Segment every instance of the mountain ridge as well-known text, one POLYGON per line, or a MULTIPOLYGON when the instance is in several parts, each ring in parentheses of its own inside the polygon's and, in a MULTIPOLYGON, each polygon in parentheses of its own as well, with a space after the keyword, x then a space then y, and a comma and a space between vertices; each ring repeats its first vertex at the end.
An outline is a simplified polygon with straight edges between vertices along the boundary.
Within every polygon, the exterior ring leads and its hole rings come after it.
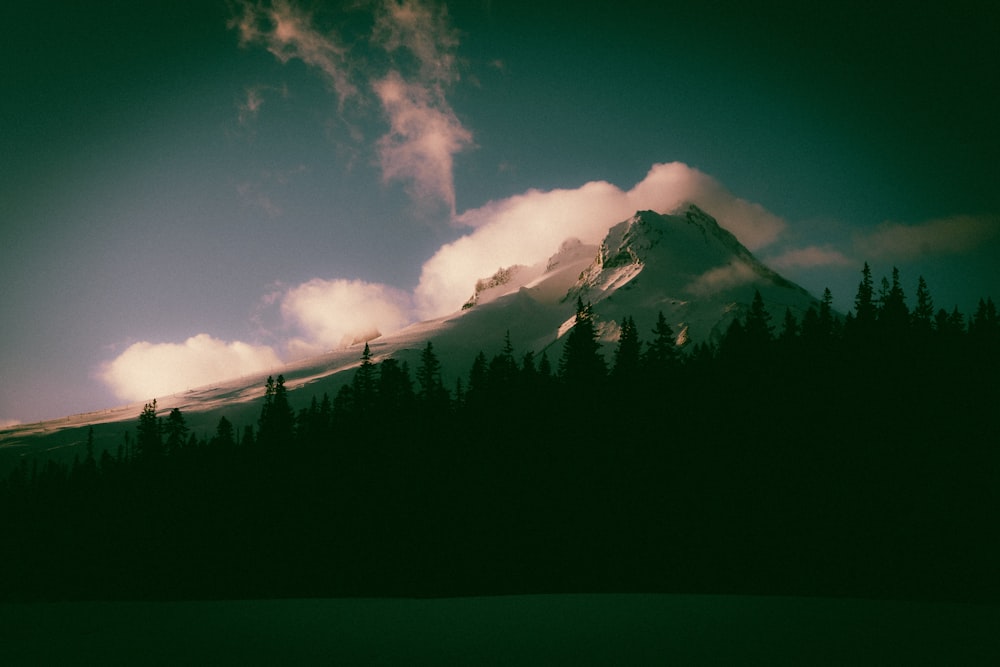
MULTIPOLYGON (((442 362, 442 372, 449 387, 466 374, 476 354, 500 348, 507 331, 519 355, 530 351, 558 356, 557 346, 574 322, 576 298, 590 303, 606 354, 619 335, 618 322, 632 316, 642 332, 650 332, 659 312, 663 312, 682 346, 702 341, 716 343, 734 319, 744 315, 757 288, 776 321, 788 307, 799 320, 818 299, 764 265, 712 216, 691 202, 665 214, 644 210, 611 226, 600 245, 589 245, 568 237, 550 257, 539 265, 502 267, 475 283, 470 299, 450 315, 413 324, 403 329, 368 341, 375 361, 394 356, 416 368, 422 348, 431 341, 442 362)), ((181 408, 195 427, 210 433, 220 414, 232 415, 235 423, 255 423, 256 399, 262 395, 265 374, 216 382, 205 387, 158 398, 159 409, 181 408)), ((312 395, 335 395, 360 362, 362 343, 358 343, 272 369, 271 375, 283 374, 294 402, 305 405, 312 395)), ((0 450, 37 436, 85 426, 134 420, 142 405, 133 404, 41 423, 17 426, 0 433, 0 450)), ((83 442, 81 436, 55 446, 72 447, 83 442)))

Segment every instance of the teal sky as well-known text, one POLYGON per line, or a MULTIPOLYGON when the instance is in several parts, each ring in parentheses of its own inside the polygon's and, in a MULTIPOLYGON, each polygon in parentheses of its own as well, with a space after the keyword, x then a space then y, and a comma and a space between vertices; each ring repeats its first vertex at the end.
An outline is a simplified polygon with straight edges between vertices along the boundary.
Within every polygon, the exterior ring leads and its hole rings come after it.
POLYGON ((604 181, 627 193, 658 164, 681 162, 686 180, 709 176, 729 197, 759 204, 782 223, 769 238, 743 240, 759 257, 817 294, 829 285, 839 310, 849 310, 865 259, 879 278, 899 266, 909 295, 924 274, 937 306, 972 311, 981 296, 1000 297, 1000 150, 997 36, 1000 22, 990 2, 952 2, 932 8, 900 3, 772 4, 749 9, 741 3, 464 2, 161 2, 39 2, 0 9, 5 34, 0 43, 0 365, 7 380, 0 392, 0 423, 39 420, 151 398, 134 375, 219 361, 217 372, 249 372, 336 345, 370 319, 383 331, 441 310, 428 305, 429 261, 443 247, 487 224, 506 224, 490 212, 520 194, 530 206, 548 191, 604 181))

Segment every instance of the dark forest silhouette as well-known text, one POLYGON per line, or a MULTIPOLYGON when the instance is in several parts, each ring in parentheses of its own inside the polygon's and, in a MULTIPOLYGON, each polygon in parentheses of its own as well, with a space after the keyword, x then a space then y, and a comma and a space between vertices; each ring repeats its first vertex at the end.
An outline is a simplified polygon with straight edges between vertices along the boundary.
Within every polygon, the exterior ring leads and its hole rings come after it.
POLYGON ((1000 323, 992 300, 982 300, 972 317, 935 307, 922 277, 911 308, 896 271, 876 289, 866 263, 852 311, 844 318, 835 313, 830 292, 799 321, 787 310, 777 323, 756 292, 745 317, 734 322, 720 342, 679 349, 662 312, 652 330, 643 333, 628 316, 610 358, 603 357, 590 307, 581 301, 558 360, 518 350, 509 333, 499 332, 494 356, 481 352, 452 391, 444 385, 437 350, 428 342, 414 371, 392 357, 376 363, 367 344, 351 383, 294 410, 282 377, 268 378, 257 424, 239 426, 222 417, 211 439, 191 434, 179 409, 161 417, 151 401, 116 451, 94 452, 93 436, 73 465, 25 460, 1 485, 0 599, 127 599, 407 595, 425 596, 546 592, 663 592, 750 593, 1000 601, 1000 535, 1000 449, 995 411, 1000 402, 1000 323))

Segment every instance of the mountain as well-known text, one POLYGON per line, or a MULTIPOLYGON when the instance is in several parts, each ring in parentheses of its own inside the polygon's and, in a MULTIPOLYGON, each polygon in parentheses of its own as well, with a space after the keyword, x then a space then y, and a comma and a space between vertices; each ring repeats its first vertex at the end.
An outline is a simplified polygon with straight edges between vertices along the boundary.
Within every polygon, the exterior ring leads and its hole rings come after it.
MULTIPOLYGON (((490 355, 500 350, 507 332, 518 356, 530 351, 547 354, 554 365, 561 352, 561 338, 573 325, 577 298, 591 303, 608 358, 618 335, 618 322, 628 315, 636 321, 641 337, 648 337, 659 312, 663 312, 682 346, 701 341, 717 342, 733 319, 745 314, 757 289, 777 324, 788 307, 799 320, 816 298, 764 265, 710 215, 692 203, 666 214, 643 210, 611 227, 600 246, 582 244, 578 239, 567 239, 546 262, 533 266, 502 267, 470 286, 470 299, 454 314, 408 326, 403 330, 369 341, 375 362, 391 356, 417 367, 421 350, 431 341, 440 359, 446 387, 454 388, 457 378, 464 378, 479 351, 490 355)), ((119 422, 134 422, 142 405, 132 405, 43 423, 16 427, 0 435, 0 454, 18 452, 30 442, 53 453, 80 451, 86 435, 81 426, 96 424, 97 447, 118 447, 124 430, 119 422)), ((265 377, 247 377, 157 399, 160 411, 181 408, 195 434, 211 434, 221 414, 238 426, 255 424, 265 377)), ((274 369, 285 376, 293 407, 305 407, 314 395, 333 394, 352 377, 362 349, 361 343, 274 369)))

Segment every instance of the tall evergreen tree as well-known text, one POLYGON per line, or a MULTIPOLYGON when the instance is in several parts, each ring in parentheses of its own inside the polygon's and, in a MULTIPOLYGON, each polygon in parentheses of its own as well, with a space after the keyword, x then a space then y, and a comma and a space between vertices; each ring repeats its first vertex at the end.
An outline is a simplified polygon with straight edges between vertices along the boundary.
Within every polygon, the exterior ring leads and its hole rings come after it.
POLYGON ((779 333, 778 340, 782 343, 786 350, 799 338, 799 325, 794 315, 788 307, 786 307, 784 316, 782 322, 782 327, 779 333))
POLYGON ((916 293, 916 298, 917 302, 911 314, 911 322, 918 335, 928 335, 932 330, 935 313, 933 303, 927 284, 923 276, 918 276, 918 285, 916 293))
POLYGON ((606 363, 600 352, 600 345, 590 303, 585 306, 578 296, 575 322, 566 339, 560 361, 559 374, 563 381, 573 387, 581 389, 604 378, 607 372, 606 363))
POLYGON ((288 399, 284 376, 279 374, 276 381, 268 376, 265 392, 265 400, 259 421, 259 441, 262 446, 271 447, 287 444, 291 441, 294 431, 295 415, 288 399))
POLYGON ((612 376, 619 380, 630 380, 636 378, 640 369, 640 358, 641 346, 636 325, 632 316, 624 317, 620 326, 620 333, 618 343, 615 351, 612 372, 612 376))
POLYGON ((361 358, 361 364, 355 373, 352 383, 355 410, 363 417, 369 415, 374 408, 376 397, 376 370, 372 360, 372 354, 366 341, 361 358))
POLYGON ((391 358, 386 358, 378 365, 379 375, 377 387, 378 405, 379 414, 389 418, 396 418, 406 415, 412 408, 414 397, 413 388, 408 365, 391 358))
POLYGON ((882 305, 879 315, 880 322, 883 326, 883 330, 892 336, 902 336, 909 322, 909 312, 905 302, 905 294, 902 288, 898 268, 893 267, 891 284, 886 292, 883 287, 882 305))
POLYGON ((435 410, 446 408, 449 400, 448 390, 444 387, 441 375, 441 365, 430 341, 429 340, 421 353, 420 363, 416 372, 416 376, 418 387, 417 398, 424 407, 435 410))
POLYGON ((164 432, 166 436, 165 445, 165 453, 172 454, 177 452, 182 449, 187 442, 188 438, 189 432, 185 419, 180 409, 175 407, 170 412, 164 424, 164 432))
POLYGON ((158 460, 163 454, 162 431, 161 423, 156 414, 157 401, 153 399, 152 403, 146 403, 140 415, 135 446, 136 450, 135 455, 139 460, 150 461, 158 460))
POLYGON ((221 450, 226 451, 231 450, 235 445, 235 431, 232 423, 223 415, 217 424, 215 436, 212 438, 211 445, 221 450))
POLYGON ((831 290, 827 286, 824 290, 820 303, 818 314, 818 324, 821 335, 827 339, 833 338, 836 332, 837 322, 833 309, 833 298, 831 290))
POLYGON ((855 300, 855 313, 854 322, 860 332, 867 333, 876 320, 877 312, 872 275, 869 265, 865 261, 862 271, 862 279, 859 284, 855 300))
POLYGON ((991 297, 985 300, 980 298, 975 312, 969 323, 969 333, 972 338, 977 341, 992 341, 1000 337, 1000 319, 998 315, 996 307, 991 297))
POLYGON ((652 331, 653 337, 648 344, 642 358, 645 367, 651 375, 657 376, 665 372, 677 361, 678 351, 673 331, 666 319, 662 311, 658 311, 656 323, 652 331))
POLYGON ((466 400, 472 404, 479 404, 487 400, 489 392, 488 385, 489 381, 488 364, 487 359, 484 352, 479 351, 474 359, 469 373, 468 386, 466 393, 466 400))
POLYGON ((763 299, 759 291, 755 289, 754 294, 744 327, 748 342, 751 346, 760 347, 767 345, 772 340, 773 328, 770 314, 765 307, 763 299))

